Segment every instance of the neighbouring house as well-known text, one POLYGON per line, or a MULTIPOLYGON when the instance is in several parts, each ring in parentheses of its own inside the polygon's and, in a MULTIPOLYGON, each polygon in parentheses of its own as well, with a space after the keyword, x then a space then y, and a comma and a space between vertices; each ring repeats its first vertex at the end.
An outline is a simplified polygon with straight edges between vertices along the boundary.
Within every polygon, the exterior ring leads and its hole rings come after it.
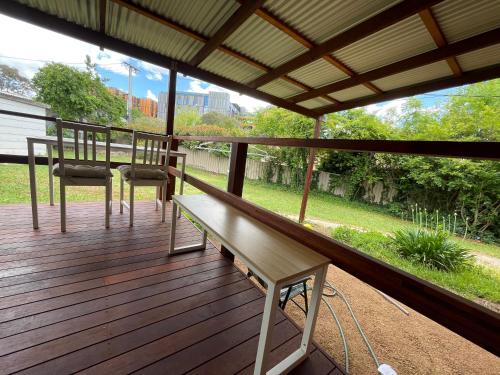
MULTIPOLYGON (((26 137, 35 136, 45 136, 48 122, 35 119, 11 116, 0 114, 0 154, 6 154, 27 155, 27 146, 26 137)), ((29 98, 9 93, 4 93, 0 92, 0 109, 11 111, 22 112, 29 114, 44 116, 51 115, 50 106, 46 104, 37 102, 29 98)), ((41 154, 45 153, 45 145, 35 144, 35 154, 41 154)))

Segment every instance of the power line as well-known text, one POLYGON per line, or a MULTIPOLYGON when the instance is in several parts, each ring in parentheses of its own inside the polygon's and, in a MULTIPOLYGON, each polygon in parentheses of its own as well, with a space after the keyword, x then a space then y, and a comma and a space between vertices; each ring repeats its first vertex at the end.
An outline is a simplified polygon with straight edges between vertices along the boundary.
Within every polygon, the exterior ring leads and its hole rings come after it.
POLYGON ((422 94, 418 96, 437 97, 461 97, 480 98, 500 98, 500 95, 475 95, 457 94, 422 94))
MULTIPOLYGON (((37 62, 52 63, 56 61, 50 60, 34 59, 18 57, 6 56, 0 55, 0 58, 29 61, 37 62)), ((123 64, 123 62, 115 62, 111 63, 97 63, 95 64, 99 66, 103 66, 114 65, 123 64)), ((63 62, 63 64, 74 65, 87 65, 83 62, 63 62)))

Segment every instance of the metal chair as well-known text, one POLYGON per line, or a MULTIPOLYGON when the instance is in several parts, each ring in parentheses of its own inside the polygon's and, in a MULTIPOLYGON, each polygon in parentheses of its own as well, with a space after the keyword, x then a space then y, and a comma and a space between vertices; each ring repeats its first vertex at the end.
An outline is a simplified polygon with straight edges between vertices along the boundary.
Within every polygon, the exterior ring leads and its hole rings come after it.
POLYGON ((122 165, 117 168, 121 172, 120 185, 120 213, 123 213, 123 206, 129 209, 130 217, 130 226, 133 227, 134 209, 134 192, 136 186, 157 186, 156 193, 155 206, 158 210, 158 204, 161 204, 162 212, 162 217, 161 221, 165 222, 166 197, 168 182, 168 166, 170 151, 172 137, 139 132, 134 131, 133 136, 132 160, 130 165, 122 165), (124 183, 129 183, 130 189, 130 193, 129 204, 124 199, 124 183), (142 160, 139 160, 138 153, 140 146, 142 149, 142 160), (159 200, 160 192, 161 187, 161 201, 159 200))
POLYGON ((102 126, 87 125, 78 123, 63 121, 57 118, 56 122, 58 154, 59 162, 53 166, 53 175, 60 178, 60 206, 61 228, 62 233, 66 231, 66 186, 105 186, 105 226, 109 229, 109 216, 111 213, 111 204, 112 174, 110 168, 110 128, 102 126), (64 147, 64 130, 72 131, 74 140, 74 159, 66 159, 64 147), (105 160, 97 160, 96 144, 97 134, 104 134, 105 138, 105 160), (80 147, 83 146, 83 158, 81 158, 80 147), (91 149, 89 153, 89 137, 91 142, 91 149), (79 136, 82 132, 82 142, 79 141, 79 136))

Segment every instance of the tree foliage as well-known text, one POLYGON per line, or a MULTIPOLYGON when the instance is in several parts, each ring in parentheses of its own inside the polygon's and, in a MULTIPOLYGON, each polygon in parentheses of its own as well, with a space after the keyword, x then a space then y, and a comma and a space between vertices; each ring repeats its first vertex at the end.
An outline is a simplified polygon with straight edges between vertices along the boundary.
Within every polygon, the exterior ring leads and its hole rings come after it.
POLYGON ((113 95, 108 91, 104 83, 96 72, 95 67, 87 57, 87 69, 83 71, 58 63, 49 63, 37 72, 32 81, 36 94, 36 99, 48 104, 57 115, 67 120, 86 120, 92 123, 121 125, 126 112, 126 105, 123 99, 113 95))
MULTIPOLYGON (((393 208, 398 212, 408 211, 410 206, 416 203, 430 211, 436 210, 452 215, 457 212, 459 220, 459 228, 464 232, 466 227, 470 236, 498 240, 500 236, 500 166, 499 162, 413 156, 328 151, 320 153, 319 169, 340 175, 338 181, 347 184, 347 196, 352 199, 359 199, 365 194, 364 182, 382 181, 386 186, 393 185, 399 191, 393 208)), ((390 121, 384 121, 361 110, 352 110, 330 115, 327 122, 329 138, 372 139, 483 141, 500 141, 499 107, 500 79, 464 87, 458 90, 457 94, 441 105, 441 109, 426 110, 418 99, 412 98, 405 103, 401 114, 390 121)))
POLYGON ((18 69, 11 67, 7 65, 0 64, 0 91, 3 92, 18 94, 24 96, 29 96, 32 94, 33 90, 30 80, 19 73, 18 69))

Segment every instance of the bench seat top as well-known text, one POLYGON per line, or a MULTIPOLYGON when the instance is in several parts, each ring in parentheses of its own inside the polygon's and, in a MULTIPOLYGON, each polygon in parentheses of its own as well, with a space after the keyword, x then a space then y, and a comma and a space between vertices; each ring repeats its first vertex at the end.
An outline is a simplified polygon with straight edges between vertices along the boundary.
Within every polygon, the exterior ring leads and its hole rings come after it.
POLYGON ((173 196, 174 202, 179 204, 210 232, 220 239, 222 243, 244 261, 248 267, 261 276, 267 282, 277 284, 294 278, 299 275, 304 275, 324 265, 329 263, 329 259, 253 218, 227 203, 208 195, 173 196))

